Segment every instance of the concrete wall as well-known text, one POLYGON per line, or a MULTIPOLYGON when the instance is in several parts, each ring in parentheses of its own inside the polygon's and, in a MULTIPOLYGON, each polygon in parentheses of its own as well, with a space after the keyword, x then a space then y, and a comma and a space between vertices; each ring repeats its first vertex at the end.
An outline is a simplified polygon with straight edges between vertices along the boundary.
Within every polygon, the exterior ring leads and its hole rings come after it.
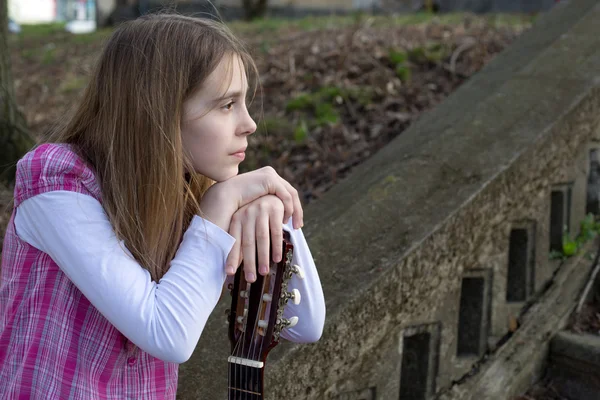
MULTIPOLYGON (((502 399, 521 389, 524 382, 535 378, 535 370, 526 368, 527 358, 515 370, 509 367, 516 354, 502 350, 515 345, 509 338, 518 325, 527 326, 524 309, 539 300, 562 263, 549 259, 551 236, 565 224, 575 234, 586 211, 588 187, 597 199, 597 182, 590 182, 590 151, 600 149, 600 38, 598 30, 600 6, 596 0, 580 0, 559 5, 537 22, 536 26, 443 102, 414 124, 306 210, 306 235, 321 275, 327 303, 327 323, 322 341, 311 345, 280 344, 270 355, 266 367, 266 399, 365 399, 432 398, 434 393, 445 393, 445 399, 502 399), (493 359, 503 353, 508 367, 493 370, 482 360, 493 359)), ((226 397, 228 343, 223 313, 229 299, 223 299, 213 314, 191 360, 181 367, 179 395, 181 399, 221 399, 226 397)), ((562 318, 542 332, 533 325, 517 331, 518 343, 525 349, 537 349, 533 343, 561 328, 562 318)), ((585 267, 571 269, 577 277, 556 282, 560 286, 585 278, 585 267)), ((552 315, 552 307, 543 315, 552 315)))

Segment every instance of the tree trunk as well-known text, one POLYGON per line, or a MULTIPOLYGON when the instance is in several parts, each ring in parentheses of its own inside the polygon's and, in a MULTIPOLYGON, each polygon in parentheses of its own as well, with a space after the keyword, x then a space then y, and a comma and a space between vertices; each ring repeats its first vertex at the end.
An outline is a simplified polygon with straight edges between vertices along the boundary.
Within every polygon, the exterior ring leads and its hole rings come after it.
POLYGON ((0 0, 0 183, 10 185, 14 180, 14 176, 16 167, 16 163, 22 155, 26 153, 35 143, 30 134, 26 129, 24 117, 17 107, 15 100, 14 89, 11 71, 10 60, 10 55, 8 47, 8 7, 7 0, 0 0))
POLYGON ((245 15, 246 20, 252 20, 258 18, 263 17, 266 13, 268 2, 268 0, 243 0, 243 4, 245 15))

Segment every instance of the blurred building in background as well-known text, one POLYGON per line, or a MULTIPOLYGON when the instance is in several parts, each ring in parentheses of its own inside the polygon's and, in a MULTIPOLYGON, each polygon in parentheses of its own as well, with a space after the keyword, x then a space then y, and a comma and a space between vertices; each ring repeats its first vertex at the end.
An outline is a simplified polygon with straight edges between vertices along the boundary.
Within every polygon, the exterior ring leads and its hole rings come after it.
MULTIPOLYGON (((242 0, 73 0, 9 0, 9 16, 18 23, 40 23, 58 21, 87 20, 96 20, 100 26, 126 19, 134 18, 149 11, 169 6, 182 13, 214 12, 215 6, 226 20, 243 17, 242 0)), ((424 9, 425 0, 268 0, 269 14, 274 16, 295 17, 316 14, 345 13, 360 10, 375 12, 411 12, 424 9)), ((436 9, 441 12, 468 11, 479 13, 496 12, 521 12, 532 13, 546 11, 558 2, 568 0, 431 0, 436 9)))
POLYGON ((96 0, 8 0, 9 12, 9 16, 15 21, 22 24, 30 24, 56 22, 76 20, 95 20, 97 3, 96 0))

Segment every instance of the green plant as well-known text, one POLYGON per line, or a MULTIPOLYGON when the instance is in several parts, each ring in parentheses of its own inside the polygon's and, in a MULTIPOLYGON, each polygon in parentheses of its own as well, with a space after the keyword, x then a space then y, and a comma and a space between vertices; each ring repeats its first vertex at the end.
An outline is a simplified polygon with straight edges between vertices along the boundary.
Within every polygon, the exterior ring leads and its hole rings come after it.
POLYGON ((445 58, 449 56, 450 49, 446 46, 440 43, 433 42, 423 46, 414 48, 408 51, 408 57, 410 61, 421 64, 428 63, 440 64, 445 58))
POLYGON ((330 124, 335 124, 339 122, 340 118, 339 114, 331 103, 320 103, 315 106, 316 123, 320 126, 330 124))
POLYGON ((49 44, 45 46, 43 55, 41 60, 42 64, 47 65, 51 64, 55 61, 56 57, 56 47, 53 43, 49 43, 49 44))
POLYGON ((398 51, 392 49, 391 51, 390 49, 389 55, 390 61, 394 64, 402 64, 408 61, 408 55, 406 52, 398 51))
POLYGON ((395 70, 396 74, 401 81, 405 82, 409 82, 411 77, 411 71, 409 67, 405 65, 397 65, 395 70))
POLYGON ((60 84, 59 90, 63 93, 67 93, 79 91, 84 88, 87 83, 88 79, 85 77, 76 76, 72 76, 67 79, 60 84))
POLYGON ((409 55, 405 52, 392 49, 390 50, 388 55, 390 62, 394 65, 394 69, 397 77, 404 82, 409 82, 411 77, 411 70, 409 64, 409 55))
POLYGON ((302 119, 299 124, 296 128, 294 132, 294 141, 298 144, 303 144, 308 136, 308 126, 305 120, 303 119, 302 119))
POLYGON ((600 221, 591 213, 586 215, 586 216, 580 224, 580 232, 576 237, 572 237, 566 226, 564 227, 562 245, 562 252, 554 250, 550 254, 550 259, 565 259, 577 255, 586 243, 597 236, 600 232, 600 221))

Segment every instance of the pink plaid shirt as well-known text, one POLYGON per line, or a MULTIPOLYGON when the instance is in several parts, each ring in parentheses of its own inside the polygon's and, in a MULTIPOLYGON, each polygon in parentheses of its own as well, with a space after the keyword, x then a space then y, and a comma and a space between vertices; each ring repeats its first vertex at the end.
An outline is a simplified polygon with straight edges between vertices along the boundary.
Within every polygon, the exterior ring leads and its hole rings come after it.
MULTIPOLYGON (((178 364, 161 361, 136 347, 100 314, 47 254, 20 240, 15 231, 13 211, 4 239, 0 275, 0 399, 89 399, 176 399, 178 364)), ((15 209, 22 202, 35 195, 55 190, 67 190, 89 195, 101 201, 101 193, 93 171, 66 145, 45 144, 31 151, 20 160, 17 167, 15 194, 15 209)))

